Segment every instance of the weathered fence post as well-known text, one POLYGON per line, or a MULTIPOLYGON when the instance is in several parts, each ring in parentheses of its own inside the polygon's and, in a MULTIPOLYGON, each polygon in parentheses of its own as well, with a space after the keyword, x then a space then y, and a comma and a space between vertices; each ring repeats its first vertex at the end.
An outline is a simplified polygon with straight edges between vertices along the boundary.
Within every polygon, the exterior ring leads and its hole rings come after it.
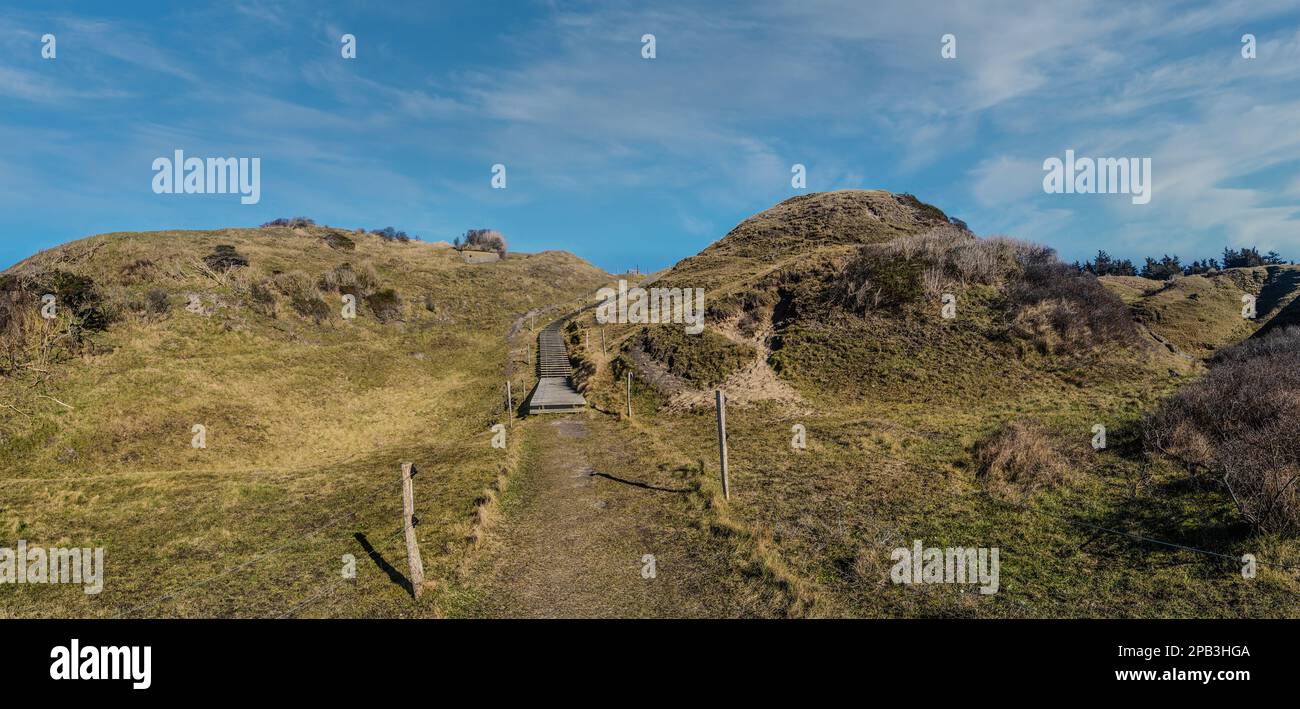
POLYGON ((631 401, 632 371, 627 372, 626 389, 626 401, 627 415, 630 420, 633 416, 631 401))
POLYGON ((410 580, 414 596, 418 599, 423 591, 424 579, 424 571, 414 527, 415 523, 414 512, 413 485, 412 478, 417 473, 413 463, 402 463, 402 474, 403 514, 402 520, 406 543, 410 574, 410 580))
POLYGON ((725 396, 720 389, 715 391, 715 399, 716 405, 721 474, 721 481, 724 498, 729 500, 728 458, 726 434, 725 396))
POLYGON ((607 350, 605 336, 605 331, 603 327, 601 329, 601 334, 602 354, 607 354, 607 350))

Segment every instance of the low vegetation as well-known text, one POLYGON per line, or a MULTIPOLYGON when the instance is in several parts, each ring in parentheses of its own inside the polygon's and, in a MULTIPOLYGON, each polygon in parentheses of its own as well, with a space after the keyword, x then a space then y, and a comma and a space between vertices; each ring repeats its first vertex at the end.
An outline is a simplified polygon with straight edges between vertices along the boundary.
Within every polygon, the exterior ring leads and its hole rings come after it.
POLYGON ((976 476, 987 489, 997 494, 1020 497, 1038 490, 1057 486, 1068 476, 1069 464, 1052 435, 1040 423, 1024 420, 1013 420, 976 444, 973 453, 976 469, 976 476))
POLYGON ((1234 501, 1243 518, 1260 531, 1300 536, 1300 448, 1295 440, 1300 427, 1300 328, 1290 327, 1224 350, 1213 357, 1208 375, 1181 390, 1148 419, 1145 436, 1150 448, 1181 461, 1199 481, 1220 483, 1234 501))
POLYGON ((1110 344, 1133 344, 1137 334, 1124 302, 1104 289, 1093 275, 1079 272, 1060 262, 1052 249, 1003 237, 982 239, 960 228, 948 226, 882 243, 863 245, 845 267, 831 294, 836 301, 857 312, 902 306, 923 300, 936 305, 944 293, 963 294, 984 288, 993 289, 991 304, 1002 312, 1008 332, 1032 342, 1044 355, 1076 352, 1110 344))
POLYGON ((634 342, 653 358, 663 364, 671 373, 702 387, 714 386, 723 382, 735 371, 752 360, 757 355, 753 348, 732 341, 724 336, 708 331, 695 335, 686 334, 681 326, 660 326, 643 327, 634 342))
MULTIPOLYGON (((724 238, 659 276, 655 284, 707 288, 707 332, 762 347, 784 393, 765 399, 727 390, 731 499, 721 503, 712 397, 685 398, 648 368, 636 374, 633 427, 661 438, 662 463, 690 459, 732 537, 762 541, 764 562, 754 575, 787 579, 786 586, 803 588, 791 614, 881 617, 1295 617, 1300 580, 1276 567, 1300 560, 1300 537, 1251 529, 1227 490, 1211 474, 1191 483, 1185 467, 1163 455, 1149 455, 1142 444, 1145 415, 1206 370, 1170 339, 1234 342, 1248 337, 1300 294, 1290 266, 1270 265, 1165 281, 1078 272, 1045 248, 1008 239, 982 239, 897 195, 846 191, 800 196, 745 221, 724 238), (958 587, 907 587, 889 583, 890 553, 919 539, 928 545, 997 546, 1002 552, 1003 590, 986 597, 958 587), (1245 581, 1235 560, 1248 551, 1262 560, 1259 579, 1245 581), (1241 296, 1250 292, 1260 300, 1259 319, 1243 320, 1241 296), (955 318, 941 316, 942 293, 956 295, 955 318), (791 445, 793 425, 806 429, 806 450, 791 445), (1188 298, 1197 282, 1223 294, 1188 298), (1105 447, 1093 449, 1099 429, 1106 433, 1105 447)), ((615 374, 596 376, 587 399, 621 409, 624 381, 615 374)), ((611 343, 639 342, 641 326, 610 326, 611 343)), ((619 354, 598 371, 638 367, 638 359, 619 354)))
MULTIPOLYGON (((223 616, 436 616, 454 585, 462 547, 480 496, 501 474, 502 452, 489 446, 490 426, 502 420, 501 378, 512 348, 505 340, 517 315, 549 303, 568 302, 608 281, 607 275, 568 253, 518 254, 489 269, 467 265, 450 247, 358 235, 350 252, 328 244, 329 227, 306 227, 100 235, 37 254, 0 275, 0 544, 104 546, 108 567, 104 592, 94 597, 74 587, 0 587, 0 617, 223 616), (396 533, 401 510, 397 472, 404 460, 418 464, 417 515, 430 592, 415 604, 408 589, 383 571, 405 564, 396 533), (344 553, 357 558, 356 582, 342 583, 337 569, 344 553), (357 294, 357 319, 340 318, 340 293, 357 294), (57 294, 57 317, 41 318, 42 294, 57 294), (206 448, 192 448, 192 425, 206 425, 206 448)), ((526 369, 514 383, 526 392, 526 369)))

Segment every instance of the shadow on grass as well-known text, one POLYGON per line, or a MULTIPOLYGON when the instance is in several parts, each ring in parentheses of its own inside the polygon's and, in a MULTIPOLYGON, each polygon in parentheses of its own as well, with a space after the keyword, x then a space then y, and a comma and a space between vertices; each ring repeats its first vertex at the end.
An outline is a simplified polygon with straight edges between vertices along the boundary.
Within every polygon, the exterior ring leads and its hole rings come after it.
POLYGON ((656 491, 684 494, 692 492, 691 488, 669 488, 652 485, 644 482, 624 479, 605 473, 597 471, 592 471, 587 474, 592 477, 598 477, 607 479, 616 482, 644 489, 656 491))
POLYGON ((398 585, 414 597, 414 588, 410 580, 403 574, 385 560, 382 555, 376 550, 363 533, 358 532, 353 535, 363 550, 374 562, 379 569, 384 572, 393 583, 398 585))
POLYGON ((1067 515, 1078 523, 1114 530, 1110 533, 1094 528, 1092 537, 1083 545, 1114 557, 1140 555, 1146 564, 1163 567, 1182 566, 1199 563, 1217 567, 1236 564, 1241 544, 1254 536, 1250 526, 1237 517, 1230 503, 1221 492, 1185 479, 1174 479, 1161 482, 1142 495, 1126 496, 1115 501, 1102 512, 1092 515, 1067 515), (1190 550, 1200 551, 1198 563, 1168 555, 1190 550))

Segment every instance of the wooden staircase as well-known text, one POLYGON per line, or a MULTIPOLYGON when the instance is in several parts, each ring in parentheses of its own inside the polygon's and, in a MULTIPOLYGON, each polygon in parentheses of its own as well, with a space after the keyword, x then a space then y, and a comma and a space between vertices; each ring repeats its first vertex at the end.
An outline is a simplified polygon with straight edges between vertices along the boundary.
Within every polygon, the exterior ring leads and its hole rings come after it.
POLYGON ((572 382, 572 372, 569 362, 561 328, 563 319, 548 324, 538 336, 538 346, 537 369, 538 383, 529 399, 528 414, 583 411, 587 405, 585 400, 575 389, 572 382))

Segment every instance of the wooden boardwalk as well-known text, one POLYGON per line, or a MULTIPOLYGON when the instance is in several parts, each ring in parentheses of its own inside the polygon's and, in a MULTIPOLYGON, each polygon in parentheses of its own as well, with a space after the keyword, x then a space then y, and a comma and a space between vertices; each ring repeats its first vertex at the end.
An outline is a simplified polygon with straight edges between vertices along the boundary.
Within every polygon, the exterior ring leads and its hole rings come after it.
POLYGON ((562 319, 548 324, 539 334, 537 366, 538 382, 529 399, 528 414, 559 413, 585 410, 587 403, 574 387, 571 378, 572 373, 561 331, 562 319))

